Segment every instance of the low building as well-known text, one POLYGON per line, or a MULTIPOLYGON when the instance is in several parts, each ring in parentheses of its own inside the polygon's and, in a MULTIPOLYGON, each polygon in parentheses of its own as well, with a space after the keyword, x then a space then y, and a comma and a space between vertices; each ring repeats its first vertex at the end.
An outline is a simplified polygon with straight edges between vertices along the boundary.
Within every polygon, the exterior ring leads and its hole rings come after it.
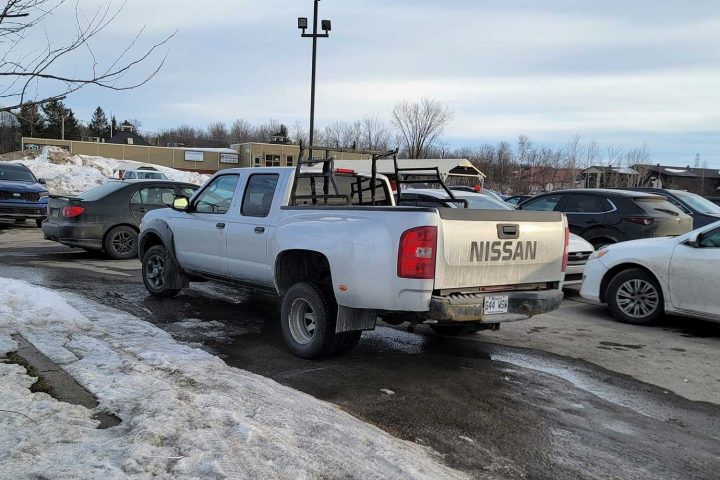
POLYGON ((150 146, 150 143, 135 132, 134 126, 127 121, 124 121, 120 126, 120 130, 109 138, 105 140, 105 143, 144 146, 150 146))
POLYGON ((598 188, 631 187, 638 186, 639 179, 637 170, 629 167, 620 167, 609 165, 611 166, 592 166, 586 169, 581 172, 582 178, 582 188, 598 188))
MULTIPOLYGON (((295 166, 300 154, 300 149, 299 145, 282 142, 263 143, 259 142, 247 142, 249 143, 234 144, 230 147, 239 153, 240 161, 240 166, 246 167, 275 166, 295 166)), ((376 152, 337 148, 322 147, 320 150, 314 150, 313 157, 333 158, 340 160, 370 160, 376 152)))
POLYGON ((640 172, 641 178, 641 186, 650 187, 682 190, 686 190, 690 192, 706 196, 716 194, 720 188, 720 170, 715 169, 668 166, 658 164, 656 165, 635 165, 634 168, 640 172))

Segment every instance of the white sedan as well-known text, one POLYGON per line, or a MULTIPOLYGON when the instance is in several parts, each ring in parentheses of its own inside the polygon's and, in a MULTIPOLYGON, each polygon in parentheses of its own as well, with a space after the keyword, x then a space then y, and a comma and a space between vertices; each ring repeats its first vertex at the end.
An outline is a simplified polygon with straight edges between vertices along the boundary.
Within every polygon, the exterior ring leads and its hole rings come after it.
POLYGON ((665 313, 669 313, 720 322, 720 221, 681 236, 638 240, 615 244, 593 253, 585 268, 584 279, 580 293, 584 298, 605 303, 614 317, 621 322, 644 325, 653 323, 665 313))

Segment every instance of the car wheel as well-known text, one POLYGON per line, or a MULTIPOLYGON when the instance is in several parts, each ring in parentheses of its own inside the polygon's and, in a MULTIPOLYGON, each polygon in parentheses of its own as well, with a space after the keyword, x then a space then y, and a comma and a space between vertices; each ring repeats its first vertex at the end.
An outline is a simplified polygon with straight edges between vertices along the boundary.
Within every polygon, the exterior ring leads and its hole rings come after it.
POLYGON ((110 230, 106 236, 104 242, 104 250, 112 259, 124 260, 136 257, 138 253, 138 234, 134 229, 128 226, 119 226, 110 230))
POLYGON ((283 336, 288 347, 291 351, 302 358, 311 359, 319 358, 331 354, 336 345, 336 336, 335 331, 337 310, 337 306, 328 289, 323 289, 311 283, 302 282, 292 285, 283 298, 281 312, 281 325, 283 336))
POLYGON ((36 224, 38 228, 42 228, 43 219, 36 219, 36 224))
POLYGON ((154 296, 162 298, 169 298, 178 294, 181 289, 173 288, 169 288, 170 280, 175 274, 177 267, 174 261, 167 250, 163 245, 157 245, 150 248, 143 257, 142 262, 142 276, 143 282, 147 290, 154 296))
POLYGON ((662 316, 664 312, 662 291, 659 284, 655 278, 645 270, 633 268, 621 272, 614 276, 607 286, 606 297, 609 310, 616 319, 624 323, 639 325, 649 325, 654 323, 662 316))

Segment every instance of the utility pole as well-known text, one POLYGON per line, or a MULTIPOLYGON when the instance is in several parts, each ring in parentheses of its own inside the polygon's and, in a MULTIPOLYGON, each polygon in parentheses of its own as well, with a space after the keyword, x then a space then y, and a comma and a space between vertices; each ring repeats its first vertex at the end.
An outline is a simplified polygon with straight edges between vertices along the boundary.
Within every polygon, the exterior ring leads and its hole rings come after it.
POLYGON ((331 29, 331 20, 322 20, 321 27, 325 33, 318 34, 318 16, 319 0, 314 0, 313 33, 309 34, 305 33, 308 27, 308 19, 305 17, 298 18, 298 29, 302 30, 301 38, 312 38, 312 61, 311 84, 310 124, 309 141, 310 146, 309 155, 309 159, 313 159, 314 135, 315 94, 316 86, 316 72, 317 38, 327 38, 331 29))

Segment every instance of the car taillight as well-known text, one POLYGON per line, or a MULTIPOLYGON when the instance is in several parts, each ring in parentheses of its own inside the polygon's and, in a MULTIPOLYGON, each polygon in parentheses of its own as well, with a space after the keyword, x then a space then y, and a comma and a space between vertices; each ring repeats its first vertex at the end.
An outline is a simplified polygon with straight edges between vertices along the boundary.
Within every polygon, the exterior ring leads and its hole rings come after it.
POLYGON ((66 218, 73 218, 77 217, 83 213, 84 213, 85 209, 84 207, 76 206, 67 206, 62 208, 62 216, 66 218))
POLYGON ((634 223, 647 226, 652 225, 654 221, 654 218, 650 217, 624 217, 624 220, 634 223))
POLYGON ((401 237, 400 241, 398 257, 398 276, 402 278, 425 279, 433 279, 435 274, 435 266, 437 243, 437 227, 431 226, 427 226, 412 229, 405 231, 401 237))
POLYGON ((569 228, 566 228, 565 230, 564 251, 562 263, 562 272, 566 272, 568 264, 569 250, 569 245, 570 235, 569 228))

